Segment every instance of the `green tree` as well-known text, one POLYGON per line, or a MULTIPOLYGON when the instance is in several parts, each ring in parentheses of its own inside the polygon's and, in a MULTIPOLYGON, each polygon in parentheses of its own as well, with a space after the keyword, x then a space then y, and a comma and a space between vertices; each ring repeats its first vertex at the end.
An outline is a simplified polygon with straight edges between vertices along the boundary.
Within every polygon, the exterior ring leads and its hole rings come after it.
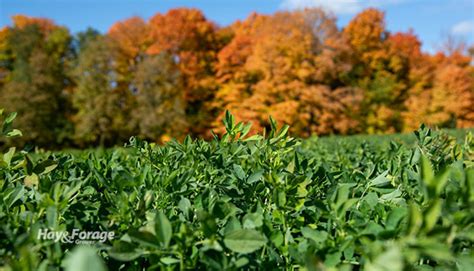
POLYGON ((66 91, 70 82, 66 72, 71 58, 71 36, 66 28, 55 26, 48 21, 41 23, 41 19, 35 19, 20 17, 14 19, 14 26, 7 29, 6 39, 2 48, 2 67, 6 72, 5 82, 0 93, 0 107, 7 108, 5 110, 18 112, 18 117, 14 125, 24 132, 21 142, 32 142, 41 146, 55 146, 66 143, 70 130, 68 125, 67 116, 70 109, 66 91))
POLYGON ((146 57, 138 66, 134 78, 133 83, 136 93, 136 103, 133 109, 133 120, 141 135, 149 139, 160 141, 165 140, 171 136, 178 137, 186 132, 186 120, 183 88, 179 71, 171 56, 163 54, 146 57))
POLYGON ((80 54, 77 67, 74 71, 74 77, 77 85, 74 90, 72 100, 76 113, 73 119, 75 128, 75 138, 80 145, 91 144, 110 145, 118 142, 122 142, 129 138, 132 134, 130 119, 131 95, 129 91, 117 87, 116 74, 113 63, 113 55, 111 51, 110 44, 106 37, 101 37, 89 43, 80 54))
POLYGON ((81 50, 85 49, 86 48, 88 43, 97 39, 101 36, 100 32, 90 27, 83 31, 82 31, 76 34, 74 38, 74 47, 76 54, 80 54, 81 50))

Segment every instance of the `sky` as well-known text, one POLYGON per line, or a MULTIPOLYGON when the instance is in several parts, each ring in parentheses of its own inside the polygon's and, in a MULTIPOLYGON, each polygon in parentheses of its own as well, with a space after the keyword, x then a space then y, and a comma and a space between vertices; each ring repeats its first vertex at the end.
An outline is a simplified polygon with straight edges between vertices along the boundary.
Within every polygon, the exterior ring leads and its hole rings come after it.
POLYGON ((387 28, 391 32, 414 30, 422 42, 424 51, 432 52, 439 48, 444 38, 449 34, 470 44, 474 44, 474 0, 186 0, 42 0, 0 0, 0 27, 11 24, 10 16, 17 14, 22 14, 31 16, 46 17, 52 19, 58 24, 67 26, 74 33, 85 30, 88 26, 105 33, 113 23, 134 16, 139 16, 147 19, 159 12, 163 13, 170 9, 180 7, 192 7, 201 9, 207 18, 222 26, 228 25, 238 19, 244 19, 252 12, 269 14, 277 11, 319 6, 335 14, 338 19, 338 24, 341 28, 348 23, 356 13, 367 7, 376 7, 385 11, 387 28))

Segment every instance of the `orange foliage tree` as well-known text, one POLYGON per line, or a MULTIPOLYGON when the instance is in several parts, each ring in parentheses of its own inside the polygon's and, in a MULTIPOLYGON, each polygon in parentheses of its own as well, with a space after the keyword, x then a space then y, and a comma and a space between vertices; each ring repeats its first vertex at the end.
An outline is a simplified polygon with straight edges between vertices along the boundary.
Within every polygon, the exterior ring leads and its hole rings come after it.
MULTIPOLYGON (((439 127, 461 128, 465 128, 474 126, 474 76, 472 67, 464 65, 457 65, 458 59, 453 60, 439 55, 433 59, 437 62, 444 58, 441 62, 434 66, 434 70, 431 75, 431 82, 424 88, 413 88, 405 103, 407 108, 403 115, 406 125, 405 130, 411 130, 423 122, 427 124, 439 127)), ((454 55, 456 59, 460 55, 454 55)))
POLYGON ((117 70, 121 77, 119 81, 129 82, 132 75, 143 56, 145 51, 149 45, 149 27, 143 19, 139 17, 134 17, 118 22, 109 29, 108 34, 109 41, 111 45, 111 49, 114 51, 115 63, 117 70))
POLYGON ((150 55, 165 53, 171 55, 177 64, 181 74, 183 85, 183 92, 188 122, 194 124, 190 126, 190 133, 203 135, 207 129, 211 117, 211 113, 208 109, 207 104, 213 97, 216 88, 214 80, 216 58, 219 47, 219 41, 216 34, 217 26, 206 18, 200 10, 194 9, 180 8, 171 10, 164 14, 157 14, 151 18, 149 23, 150 31, 149 39, 153 41, 146 51, 150 55))
POLYGON ((270 114, 278 121, 292 125, 293 132, 304 137, 317 132, 322 134, 346 132, 356 128, 357 119, 348 117, 357 111, 360 97, 356 92, 344 87, 344 75, 350 68, 347 57, 348 46, 344 46, 343 38, 338 31, 333 18, 320 9, 308 9, 297 12, 281 12, 271 16, 253 14, 246 21, 237 23, 233 26, 235 33, 233 40, 220 51, 218 58, 217 78, 220 88, 216 95, 215 106, 221 109, 229 109, 239 118, 251 120, 258 130, 268 125, 267 120, 270 114), (348 118, 335 124, 336 119, 348 118))

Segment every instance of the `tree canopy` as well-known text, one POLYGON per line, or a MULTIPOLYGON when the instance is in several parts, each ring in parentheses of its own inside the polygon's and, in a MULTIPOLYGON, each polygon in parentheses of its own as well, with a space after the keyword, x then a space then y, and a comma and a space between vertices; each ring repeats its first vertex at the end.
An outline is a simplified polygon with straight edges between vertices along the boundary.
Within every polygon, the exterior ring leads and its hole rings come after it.
POLYGON ((413 31, 392 33, 386 29, 384 12, 371 8, 361 11, 342 29, 337 26, 335 17, 318 8, 281 12, 265 15, 253 13, 246 19, 221 27, 208 20, 199 9, 179 8, 153 15, 149 20, 133 17, 117 22, 104 35, 90 28, 73 36, 65 27, 57 25, 51 20, 20 15, 12 17, 13 25, 0 30, 0 106, 19 113, 16 124, 25 134, 24 141, 47 147, 103 145, 120 144, 133 135, 160 142, 187 134, 210 138, 212 129, 219 133, 224 112, 229 109, 239 120, 252 121, 254 133, 269 127, 268 116, 293 127, 292 134, 304 137, 313 135, 402 132, 414 129, 422 122, 435 127, 474 127, 474 70, 471 50, 449 38, 443 50, 430 54, 422 51, 421 42, 413 31))

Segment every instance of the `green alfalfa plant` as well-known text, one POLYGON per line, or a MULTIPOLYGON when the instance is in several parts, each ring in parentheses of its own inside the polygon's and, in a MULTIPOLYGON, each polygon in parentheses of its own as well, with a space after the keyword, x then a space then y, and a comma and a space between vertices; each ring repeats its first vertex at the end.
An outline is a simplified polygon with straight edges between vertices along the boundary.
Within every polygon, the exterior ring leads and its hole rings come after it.
MULTIPOLYGON (((4 109, 0 108, 0 123, 1 127, 0 134, 0 142, 17 136, 21 136, 22 134, 20 130, 12 128, 13 121, 16 116, 16 112, 11 113, 7 115, 4 114, 4 109)), ((9 168, 12 160, 15 154, 16 147, 10 147, 7 152, 0 156, 0 168, 9 168)))
MULTIPOLYGON (((57 167, 57 162, 49 159, 45 159, 41 161, 33 161, 26 151, 16 153, 16 147, 10 147, 7 152, 0 156, 0 168, 2 167, 11 170, 15 170, 23 167, 25 175, 24 182, 25 186, 37 186, 39 181, 39 175, 49 173, 57 167)), ((0 108, 0 118, 2 118, 1 127, 1 136, 8 140, 10 140, 15 137, 22 136, 22 131, 13 128, 13 122, 17 115, 16 111, 3 117, 4 110, 0 108)))
POLYGON ((445 132, 441 131, 434 131, 426 125, 422 124, 418 130, 414 132, 417 142, 419 152, 424 155, 432 162, 435 169, 442 168, 459 159, 461 156, 460 144, 456 144, 456 139, 445 132))
MULTIPOLYGON (((83 262, 83 256, 88 254, 87 261, 99 263, 96 251, 73 249, 73 245, 65 245, 24 238, 22 231, 35 232, 28 220, 22 219, 24 213, 33 217, 39 226, 51 225, 55 227, 115 231, 117 238, 98 249, 109 270, 162 269, 202 269, 233 270, 241 268, 270 270, 279 269, 293 270, 304 266, 309 270, 342 270, 346 268, 369 270, 400 270, 433 267, 454 270, 461 260, 472 255, 470 236, 473 195, 467 192, 473 182, 463 178, 474 175, 464 171, 468 166, 459 161, 452 165, 448 179, 434 162, 424 158, 419 148, 405 145, 388 148, 376 140, 364 144, 351 137, 345 145, 320 142, 304 145, 297 149, 290 145, 300 141, 291 139, 286 128, 280 129, 272 119, 267 132, 252 138, 245 133, 246 124, 239 125, 229 112, 225 121, 228 136, 221 141, 221 136, 210 142, 188 138, 183 142, 174 141, 164 146, 155 146, 134 138, 125 152, 115 150, 100 156, 88 151, 83 154, 62 152, 46 157, 43 153, 15 154, 14 165, 28 160, 24 171, 0 168, 0 199, 1 224, 11 229, 11 238, 0 238, 0 246, 13 249, 0 251, 0 265, 16 267, 31 255, 38 257, 30 261, 30 269, 57 269, 76 265, 72 259, 83 262), (34 185, 34 173, 39 177, 38 187, 27 187, 23 179, 30 175, 29 183, 34 185), (418 152, 416 159, 410 156, 416 148, 418 152), (63 262, 68 250, 73 254, 63 262)), ((458 270, 471 270, 465 262, 458 270)))
POLYGON ((17 114, 16 112, 8 113, 10 114, 6 115, 5 116, 4 109, 0 108, 0 109, 1 131, 0 136, 8 138, 10 137, 21 136, 22 134, 20 130, 12 128, 13 120, 16 118, 17 114))
POLYGON ((466 136, 464 141, 463 148, 463 156, 465 163, 468 168, 474 168, 474 136, 470 131, 466 136))
POLYGON ((239 140, 242 141, 256 141, 264 139, 267 139, 269 144, 274 144, 279 141, 283 139, 287 139, 292 140, 288 135, 289 126, 285 125, 280 129, 279 129, 276 121, 270 116, 269 118, 270 126, 270 131, 267 133, 264 129, 262 135, 256 134, 250 137, 246 137, 249 133, 252 126, 251 122, 247 123, 241 122, 236 123, 235 118, 230 111, 226 110, 225 115, 222 121, 226 131, 219 139, 218 135, 212 132, 214 139, 221 142, 234 142, 239 140))

